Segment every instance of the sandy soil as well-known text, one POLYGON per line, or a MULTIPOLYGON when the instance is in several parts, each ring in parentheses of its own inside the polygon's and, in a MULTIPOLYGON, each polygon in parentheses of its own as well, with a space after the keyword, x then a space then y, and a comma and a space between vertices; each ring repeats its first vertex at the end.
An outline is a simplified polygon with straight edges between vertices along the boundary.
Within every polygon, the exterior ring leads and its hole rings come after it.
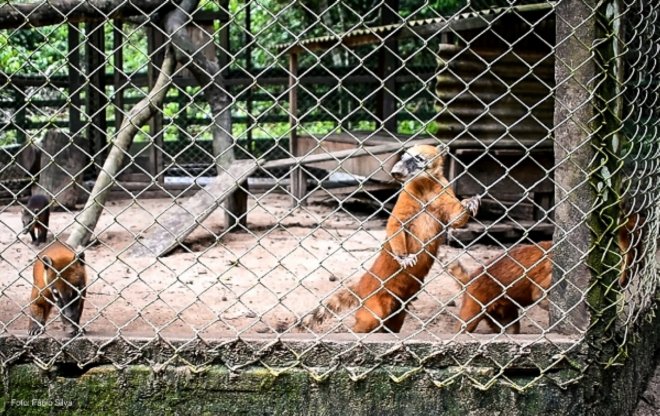
MULTIPOLYGON (((265 333, 285 330, 298 317, 309 311, 342 284, 356 278, 370 266, 384 237, 385 218, 376 218, 344 212, 319 200, 311 199, 307 207, 289 208, 289 199, 283 194, 266 194, 249 200, 248 232, 227 234, 223 232, 223 211, 217 209, 185 242, 185 246, 162 258, 129 256, 126 252, 133 244, 139 244, 139 236, 172 201, 168 199, 109 202, 97 228, 98 243, 88 249, 86 255, 90 280, 82 322, 88 333, 109 334, 135 332, 147 335, 218 336, 256 332, 265 333)), ((29 235, 16 236, 22 229, 19 206, 0 208, 0 321, 3 332, 24 331, 28 325, 31 268, 38 249, 29 244, 29 235)), ((474 246, 467 252, 445 246, 440 249, 439 258, 428 277, 424 291, 413 304, 402 331, 404 335, 424 331, 435 333, 452 332, 460 299, 459 284, 444 272, 443 266, 459 256, 468 269, 497 254, 500 249, 484 246, 474 246)), ((523 321, 522 333, 539 333, 547 324, 547 312, 534 306, 523 321)), ((50 227, 57 237, 64 240, 76 213, 53 212, 50 227)), ((62 329, 59 319, 55 313, 50 318, 48 329, 54 331, 62 329)), ((478 332, 487 332, 483 322, 478 332)), ((352 324, 349 316, 343 325, 352 324)), ((337 322, 331 322, 329 327, 337 327, 337 322)))

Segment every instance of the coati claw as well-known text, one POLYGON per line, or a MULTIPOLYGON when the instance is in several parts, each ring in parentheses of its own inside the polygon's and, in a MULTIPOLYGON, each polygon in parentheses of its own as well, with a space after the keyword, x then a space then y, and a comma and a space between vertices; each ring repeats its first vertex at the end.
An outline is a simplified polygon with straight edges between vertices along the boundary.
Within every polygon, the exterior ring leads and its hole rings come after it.
POLYGON ((478 195, 476 195, 472 197, 471 198, 462 200, 461 203, 471 214, 474 217, 477 213, 479 209, 481 202, 481 197, 478 195))
POLYGON ((417 261, 417 256, 414 254, 410 254, 402 256, 396 255, 394 257, 401 267, 406 268, 411 267, 415 265, 417 261))
POLYGON ((44 328, 40 325, 31 325, 29 328, 28 335, 33 336, 39 335, 44 332, 44 328))

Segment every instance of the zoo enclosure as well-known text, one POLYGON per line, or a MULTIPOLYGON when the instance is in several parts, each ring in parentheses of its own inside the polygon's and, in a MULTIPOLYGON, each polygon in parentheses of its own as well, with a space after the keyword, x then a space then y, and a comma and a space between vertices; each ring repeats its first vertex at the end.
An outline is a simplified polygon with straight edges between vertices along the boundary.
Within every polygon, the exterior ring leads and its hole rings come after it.
MULTIPOLYGON (((296 12, 291 5, 265 14, 292 39, 264 44, 250 29, 251 6, 264 7, 262 3, 222 6, 186 2, 113 11, 91 10, 101 23, 85 22, 87 69, 80 71, 75 45, 66 52, 69 89, 65 103, 54 100, 55 114, 69 113, 67 145, 95 161, 84 168, 94 180, 122 127, 117 120, 133 115, 123 110, 148 94, 140 88, 157 85, 168 47, 179 51, 171 88, 155 111, 143 138, 153 163, 140 169, 133 155, 127 164, 166 192, 161 173, 178 167, 193 179, 229 169, 226 156, 242 158, 298 156, 293 170, 260 173, 273 181, 272 188, 258 194, 240 176, 238 192, 251 197, 252 205, 226 210, 275 265, 253 273, 249 287, 233 288, 224 281, 233 266, 208 267, 214 245, 232 248, 227 223, 223 229, 200 225, 213 244, 186 258, 182 269, 151 253, 152 265, 128 260, 148 227, 125 229, 131 241, 128 247, 114 247, 103 229, 94 231, 97 242, 111 253, 109 262, 88 264, 92 284, 125 265, 133 276, 128 284, 105 283, 110 299, 97 303, 81 323, 91 329, 112 305, 126 300, 132 284, 145 284, 156 296, 143 304, 134 304, 128 320, 111 326, 112 331, 62 340, 56 336, 26 337, 21 328, 27 322, 28 298, 18 284, 28 283, 34 250, 15 263, 9 253, 26 244, 17 237, 4 244, 2 260, 15 273, 3 284, 3 297, 10 299, 14 309, 3 312, 5 365, 26 359, 47 366, 62 360, 83 366, 102 359, 122 366, 157 355, 159 362, 183 362, 197 367, 220 361, 234 370, 257 362, 279 368, 304 368, 317 378, 340 367, 358 379, 395 362, 397 348, 408 348, 402 357, 408 367, 420 369, 439 386, 462 377, 483 388, 501 382, 522 389, 528 385, 513 381, 510 370, 524 367, 534 373, 528 383, 546 379, 559 384, 576 382, 589 366, 580 361, 572 379, 556 379, 553 372, 568 365, 563 357, 590 347, 611 343, 602 362, 622 360, 629 339, 625 336, 651 308, 656 288, 658 123, 657 30, 658 10, 646 2, 563 1, 549 4, 511 6, 479 12, 466 5, 442 18, 432 7, 402 11, 395 2, 377 3, 354 15, 363 17, 339 30, 322 18, 328 13, 301 6, 325 36, 282 23, 296 12), (478 193, 493 201, 474 221, 480 225, 456 252, 442 251, 421 292, 428 295, 433 282, 449 282, 445 267, 458 257, 486 261, 473 249, 501 224, 517 224, 522 231, 512 242, 525 244, 536 227, 549 224, 553 233, 553 283, 546 293, 550 303, 547 324, 533 317, 530 334, 455 334, 448 326, 432 326, 439 315, 457 319, 450 303, 461 299, 464 286, 449 296, 429 301, 436 308, 426 315, 413 313, 407 319, 416 325, 401 334, 361 335, 341 325, 342 336, 325 330, 303 337, 292 326, 269 320, 268 313, 280 306, 295 321, 307 311, 293 308, 297 288, 313 296, 317 304, 331 295, 341 284, 325 290, 314 279, 331 255, 341 251, 355 234, 333 237, 338 246, 331 254, 310 251, 307 242, 330 227, 333 216, 351 216, 361 237, 371 234, 367 217, 357 217, 344 206, 361 190, 377 204, 384 204, 368 187, 368 180, 378 173, 355 174, 335 152, 312 170, 304 158, 323 152, 340 136, 370 161, 355 167, 392 165, 397 152, 370 154, 371 145, 408 143, 431 135, 451 148, 447 173, 460 196, 478 193), (214 278, 192 293, 192 303, 172 308, 164 322, 146 320, 150 334, 145 340, 127 330, 146 306, 163 301, 185 273, 197 266, 214 278), (206 73, 207 83, 193 86, 181 73, 206 71, 202 57, 173 40, 185 29, 166 25, 176 15, 202 34, 199 44, 211 47, 210 62, 217 56, 217 73, 206 73), (123 75, 120 45, 126 44, 132 31, 147 28, 148 79, 123 75), (336 206, 321 215, 304 206, 308 191, 326 192, 324 181, 339 172, 349 174, 356 188, 333 200, 336 206), (294 235, 290 253, 270 253, 269 234, 287 228, 285 218, 299 210, 318 217, 303 235, 294 235), (296 276, 295 284, 281 294, 268 285, 268 277, 287 269, 287 261, 307 254, 319 264, 296 276), (165 343, 151 342, 171 335, 169 328, 194 303, 204 304, 213 318, 190 326, 193 333, 165 343), (634 257, 629 285, 617 285, 625 255, 616 243, 618 233, 634 214, 634 257), (241 328, 230 323, 225 308, 216 306, 216 287, 222 286, 251 321, 241 328), (292 174, 294 208, 274 213, 268 198, 292 174), (166 146, 168 129, 175 132, 177 146, 205 155, 192 172, 178 159, 186 153, 166 146), (113 83, 134 89, 132 100, 103 85, 106 65, 114 68, 113 83), (241 298, 256 287, 265 289, 266 308, 243 303, 241 298), (193 21, 196 11, 207 7, 215 20, 212 38, 204 38, 204 17, 193 21), (250 225, 250 215, 260 209, 277 218, 258 231, 250 225), (225 45, 233 26, 245 31, 245 44, 235 51, 225 45), (424 53, 440 63, 430 73, 408 65, 424 53), (255 73, 248 62, 257 49, 268 63, 255 73), (153 288, 149 268, 159 266, 166 284, 153 288), (187 128, 196 122, 214 138, 205 142, 187 128), (112 62, 100 34, 113 33, 112 62), (135 355, 124 359, 111 352, 128 344, 135 355), (303 81, 316 71, 326 75, 317 83, 303 81), (263 131, 270 140, 257 147, 256 131, 263 131), (392 67, 401 67, 409 84, 402 83, 392 67), (236 361, 230 352, 236 348, 249 351, 236 361), (278 130, 267 125, 275 120, 291 124, 278 130), (203 116, 185 122, 190 107, 203 116), (258 96, 266 96, 265 111, 258 113, 258 96), (269 88, 268 77, 277 78, 278 92, 269 88), (356 65, 336 69, 334 59, 356 65), (508 352, 497 351, 501 344, 516 346, 508 352), (215 147, 229 136, 229 147, 215 147), (515 188, 508 196, 497 187, 515 188), (375 79, 376 90, 362 84, 375 79), (312 146, 300 151, 303 138, 312 146), (488 369, 475 376, 473 367, 488 369), (436 110, 418 113, 417 106, 436 110), (370 28, 372 20, 385 27, 370 28), (210 331, 219 322, 221 332, 210 331)), ((56 78, 37 70, 40 80, 27 82, 20 70, 5 74, 3 93, 16 94, 11 120, 3 129, 17 144, 8 149, 2 177, 25 168, 18 160, 46 127, 22 119, 31 106, 20 88, 32 82, 38 93, 58 86, 56 78)), ((58 162, 44 154, 28 182, 2 181, 11 198, 4 211, 24 205, 21 196, 38 187, 33 176, 58 162)), ((67 38, 74 45, 80 10, 54 14, 53 27, 68 27, 67 38)), ((25 31, 37 13, 12 4, 1 7, 12 10, 25 31)), ((56 233, 81 224, 74 205, 56 233)), ((170 193, 171 202, 152 213, 154 225, 180 201, 170 193)), ((351 256, 362 268, 369 268, 377 249, 363 257, 351 256)), ((109 215, 121 228, 126 206, 109 215)), ((234 253, 236 263, 249 261, 251 250, 234 253)), ((8 41, 22 34, 14 27, 3 32, 8 41)), ((125 193, 140 206, 141 189, 125 193)), ((2 225, 16 235, 20 228, 4 219, 2 225)), ((47 126, 63 126, 51 113, 47 126)), ((372 237, 374 248, 383 240, 383 232, 372 237)), ((410 376, 393 368, 391 377, 410 376)), ((88 253, 102 253, 90 243, 88 253)), ((183 255, 194 251, 184 244, 183 255)), ((497 249, 506 246, 496 238, 497 249)))

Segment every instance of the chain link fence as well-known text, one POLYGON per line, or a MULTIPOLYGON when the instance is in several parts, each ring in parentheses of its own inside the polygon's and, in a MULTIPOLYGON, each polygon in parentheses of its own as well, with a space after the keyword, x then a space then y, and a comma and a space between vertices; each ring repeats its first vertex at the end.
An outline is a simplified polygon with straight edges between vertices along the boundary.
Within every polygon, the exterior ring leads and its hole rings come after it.
POLYGON ((234 371, 257 362, 275 372, 302 367, 318 380, 341 368, 357 381, 379 367, 398 380, 423 371, 439 387, 463 378, 483 389, 502 382, 521 390, 543 379, 563 385, 580 379, 586 369, 578 366, 569 380, 553 377, 553 369, 566 364, 565 358, 595 345, 616 344, 599 362, 611 364, 623 359, 635 328, 654 306, 657 287, 658 214, 660 9, 650 1, 466 2, 460 0, 419 3, 400 0, 327 2, 94 0, 83 3, 9 1, 0 6, 0 230, 2 366, 26 360, 47 368, 58 362, 72 362, 81 367, 102 361, 122 366, 141 361, 155 366, 179 362, 198 368, 220 361, 234 371), (519 365, 533 370, 526 385, 511 379, 510 370, 519 365))

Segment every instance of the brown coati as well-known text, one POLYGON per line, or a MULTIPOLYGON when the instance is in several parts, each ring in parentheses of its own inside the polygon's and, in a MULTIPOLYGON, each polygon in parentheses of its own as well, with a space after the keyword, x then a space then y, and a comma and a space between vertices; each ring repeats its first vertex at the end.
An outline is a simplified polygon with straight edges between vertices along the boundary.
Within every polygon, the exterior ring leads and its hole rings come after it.
MULTIPOLYGON (((465 323, 466 332, 473 332, 484 318, 493 332, 500 332, 513 322, 511 328, 513 333, 520 333, 520 324, 518 317, 520 308, 536 303, 541 299, 552 284, 552 241, 544 241, 537 244, 514 246, 503 256, 479 268, 469 275, 458 261, 453 263, 449 271, 466 287, 459 315, 460 322, 456 328, 459 332, 465 323)), ((627 285, 631 275, 635 274, 643 264, 641 245, 641 215, 632 213, 619 229, 617 235, 617 242, 623 258, 619 283, 623 288, 627 285)))
POLYGON ((440 244, 443 240, 443 231, 448 227, 463 227, 472 215, 476 215, 481 200, 477 197, 458 201, 443 174, 444 148, 420 144, 405 151, 400 161, 395 164, 391 173, 394 178, 402 182, 407 181, 394 207, 386 228, 387 238, 378 256, 369 271, 364 274, 358 282, 337 293, 303 319, 301 326, 314 327, 333 314, 350 307, 357 307, 353 331, 363 333, 377 330, 399 332, 405 319, 407 304, 417 295, 425 278, 433 264, 440 244))
POLYGON ((630 277, 635 275, 645 268, 645 263, 643 241, 643 230, 646 220, 640 213, 633 213, 628 216, 624 225, 619 228, 617 235, 617 242, 623 257, 621 275, 619 281, 621 286, 624 287, 629 283, 630 277))
POLYGON ((459 262, 454 262, 449 271, 465 286, 457 330, 460 331, 464 323, 466 332, 473 332, 484 318, 493 332, 499 332, 511 325, 513 333, 520 333, 519 309, 530 305, 541 299, 552 282, 552 266, 550 249, 552 245, 552 241, 544 241, 537 244, 514 246, 504 255, 479 268, 469 275, 459 262))
POLYGON ((37 245, 46 242, 49 223, 50 211, 50 199, 44 195, 37 194, 30 197, 22 213, 22 221, 24 228, 23 234, 27 234, 29 232, 33 244, 37 245))
POLYGON ((39 253, 33 267, 33 286, 31 296, 31 321, 29 327, 29 335, 39 334, 43 330, 53 305, 59 309, 65 330, 70 335, 83 332, 79 325, 80 319, 83 311, 86 291, 87 279, 84 262, 84 253, 76 254, 74 250, 61 242, 55 241, 39 253))

